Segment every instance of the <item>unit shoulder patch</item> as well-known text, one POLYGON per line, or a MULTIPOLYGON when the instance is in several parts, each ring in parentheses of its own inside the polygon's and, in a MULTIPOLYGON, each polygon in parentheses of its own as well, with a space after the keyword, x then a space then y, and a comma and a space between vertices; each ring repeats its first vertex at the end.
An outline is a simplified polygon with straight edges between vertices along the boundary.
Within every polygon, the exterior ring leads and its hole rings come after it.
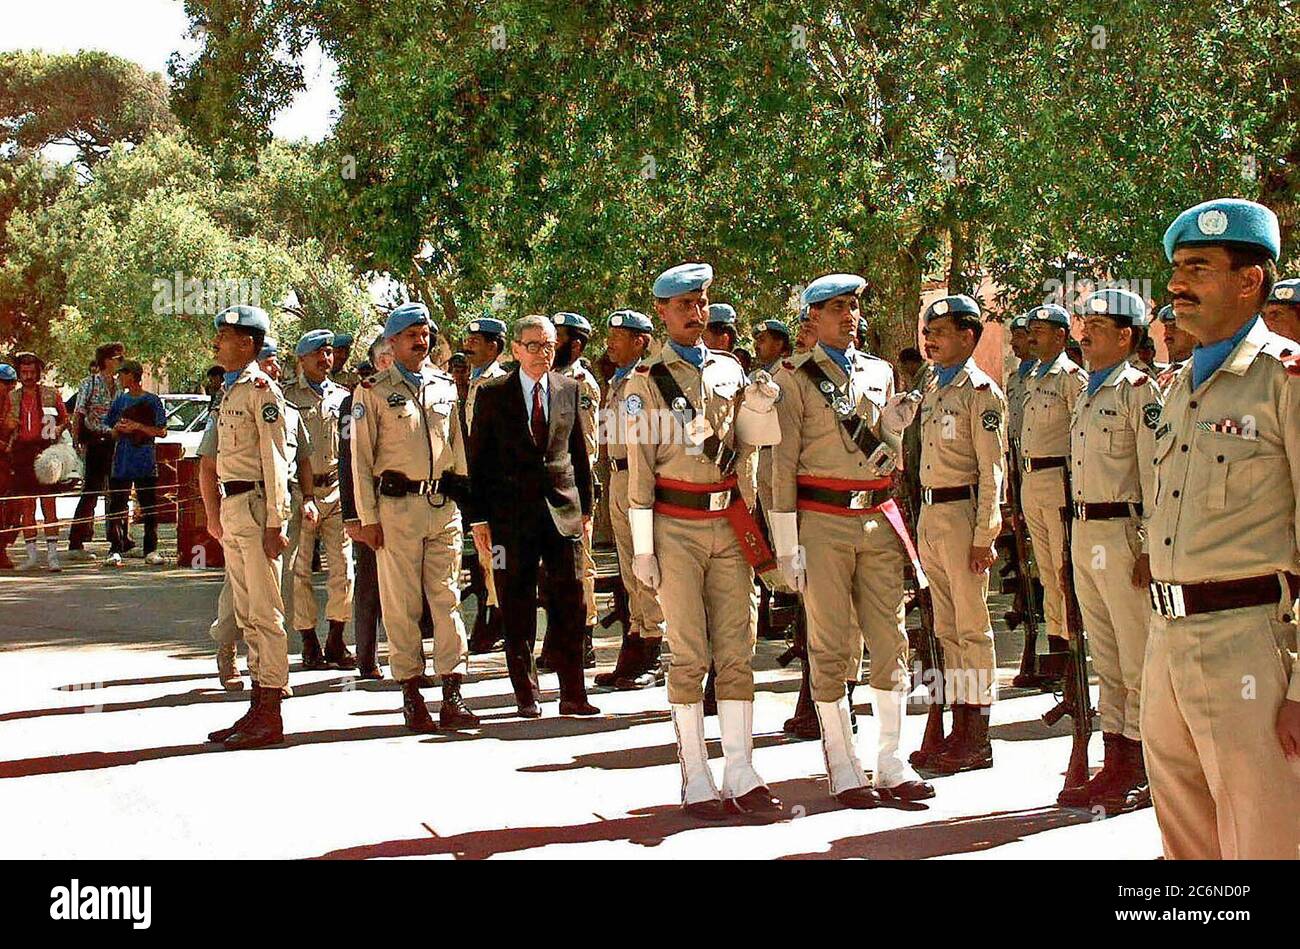
POLYGON ((278 406, 274 403, 267 403, 262 406, 261 412, 261 416, 264 422, 268 423, 273 423, 277 421, 280 416, 280 411, 278 406))
POLYGON ((994 432, 998 430, 1001 420, 1001 414, 995 410, 988 410, 981 414, 981 423, 983 428, 987 431, 994 432))
POLYGON ((1152 402, 1145 404, 1142 409, 1143 417, 1143 421, 1147 428, 1154 431, 1158 425, 1162 410, 1161 404, 1152 402))

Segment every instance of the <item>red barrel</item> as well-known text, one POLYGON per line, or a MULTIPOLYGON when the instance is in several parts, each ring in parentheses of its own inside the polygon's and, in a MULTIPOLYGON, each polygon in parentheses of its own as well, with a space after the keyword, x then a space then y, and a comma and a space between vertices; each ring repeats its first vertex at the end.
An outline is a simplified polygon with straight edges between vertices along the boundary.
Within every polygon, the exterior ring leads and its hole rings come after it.
POLYGON ((224 568, 224 556, 221 544, 207 533, 205 512, 199 490, 199 462, 197 458, 178 458, 175 465, 178 498, 176 518, 177 526, 178 564, 182 566, 218 568, 224 568))

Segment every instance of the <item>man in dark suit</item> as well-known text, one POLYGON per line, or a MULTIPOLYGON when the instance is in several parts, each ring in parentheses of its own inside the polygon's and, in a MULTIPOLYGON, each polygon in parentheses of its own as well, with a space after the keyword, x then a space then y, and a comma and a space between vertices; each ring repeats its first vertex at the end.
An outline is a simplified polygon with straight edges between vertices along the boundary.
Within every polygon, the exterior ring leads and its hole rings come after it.
POLYGON ((547 317, 527 316, 513 326, 512 350, 518 366, 503 377, 482 382, 477 392, 469 441, 470 516, 475 544, 482 562, 492 564, 505 626, 505 654, 521 717, 540 717, 540 693, 533 653, 536 636, 538 562, 545 565, 554 626, 548 633, 560 686, 560 715, 595 715, 600 711, 587 701, 582 661, 585 614, 582 583, 581 537, 592 510, 593 483, 580 416, 578 383, 552 370, 557 332, 547 317))

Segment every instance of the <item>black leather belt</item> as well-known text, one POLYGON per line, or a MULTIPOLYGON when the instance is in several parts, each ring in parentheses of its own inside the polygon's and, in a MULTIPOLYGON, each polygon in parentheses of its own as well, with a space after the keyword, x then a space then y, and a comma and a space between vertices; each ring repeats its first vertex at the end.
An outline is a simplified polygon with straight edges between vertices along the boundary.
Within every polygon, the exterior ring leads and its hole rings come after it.
POLYGON ((655 501, 691 509, 705 511, 715 511, 724 510, 732 505, 741 495, 738 488, 734 488, 712 492, 692 492, 657 486, 655 490, 655 501))
POLYGON ((403 497, 413 494, 422 496, 442 493, 442 480, 413 480, 398 472, 384 471, 377 480, 377 489, 379 494, 388 497, 403 497))
POLYGON ((330 473, 326 474, 313 476, 313 483, 315 487, 331 486, 338 481, 338 477, 337 473, 330 473))
POLYGON ((946 503, 976 498, 977 488, 973 484, 955 487, 939 488, 922 488, 922 503, 927 504, 933 504, 946 503))
MULTIPOLYGON (((1154 581, 1148 586, 1153 610, 1164 618, 1171 619, 1219 611, 1280 603, 1282 590, 1276 573, 1236 580, 1178 584, 1154 581)), ((1287 574, 1288 594, 1293 600, 1300 589, 1300 577, 1287 574)))
POLYGON ((232 497, 237 496, 252 490, 262 485, 262 481, 249 481, 230 480, 221 483, 223 497, 232 497))
POLYGON ((1043 457, 1024 457, 1022 460, 1022 465, 1025 472, 1029 472, 1048 469, 1065 467, 1068 462, 1068 458, 1064 456, 1045 456, 1043 457))
POLYGON ((610 458, 611 467, 616 471, 624 471, 628 470, 629 464, 626 458, 621 459, 615 458, 610 458))
POLYGON ((797 499, 848 510, 866 510, 877 507, 892 496, 890 489, 848 490, 840 490, 808 485, 797 485, 797 499))
POLYGON ((1141 502, 1102 502, 1098 503, 1074 502, 1072 506, 1074 519, 1082 521, 1116 519, 1142 516, 1143 508, 1141 502))

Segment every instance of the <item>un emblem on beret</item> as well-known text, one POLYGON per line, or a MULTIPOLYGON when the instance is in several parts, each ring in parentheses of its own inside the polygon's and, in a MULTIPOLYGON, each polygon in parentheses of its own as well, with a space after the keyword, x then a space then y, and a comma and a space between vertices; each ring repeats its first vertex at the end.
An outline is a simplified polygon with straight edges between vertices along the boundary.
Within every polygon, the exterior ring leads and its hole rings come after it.
POLYGON ((229 324, 237 324, 239 320, 239 313, 236 311, 231 311, 226 314, 226 322, 229 324))
POLYGON ((1217 236, 1226 232, 1228 225, 1227 215, 1222 210, 1209 210, 1199 214, 1197 218, 1197 226, 1201 233, 1208 236, 1217 236))
POLYGON ((1157 403, 1149 403, 1143 406, 1143 422, 1150 430, 1155 430, 1161 414, 1161 406, 1157 403))
POLYGON ((480 328, 480 325, 478 321, 472 321, 468 327, 469 332, 478 332, 480 328))
POLYGON ((1289 300, 1293 298, 1294 294, 1294 288, 1290 287, 1281 287, 1276 289, 1275 294, 1276 298, 1280 300, 1289 300))
POLYGON ((997 432, 1001 419, 1000 413, 994 410, 988 410, 983 413, 981 417, 981 422, 982 426, 986 431, 997 432))
POLYGON ((642 399, 639 395, 633 394, 625 398, 624 407, 625 413, 629 416, 636 416, 641 412, 643 405, 642 399))
POLYGON ((1091 304, 1091 309, 1096 313, 1104 313, 1107 308, 1107 301, 1102 297, 1093 297, 1091 304))
POLYGON ((615 315, 610 319, 609 324, 611 327, 618 328, 623 325, 623 319, 622 315, 615 315))
POLYGON ((932 313, 936 316, 941 316, 947 314, 949 307, 948 302, 941 300, 934 303, 932 307, 932 313))
POLYGON ((274 423, 279 417, 279 410, 276 404, 272 403, 268 403, 262 407, 261 415, 265 423, 274 423))

